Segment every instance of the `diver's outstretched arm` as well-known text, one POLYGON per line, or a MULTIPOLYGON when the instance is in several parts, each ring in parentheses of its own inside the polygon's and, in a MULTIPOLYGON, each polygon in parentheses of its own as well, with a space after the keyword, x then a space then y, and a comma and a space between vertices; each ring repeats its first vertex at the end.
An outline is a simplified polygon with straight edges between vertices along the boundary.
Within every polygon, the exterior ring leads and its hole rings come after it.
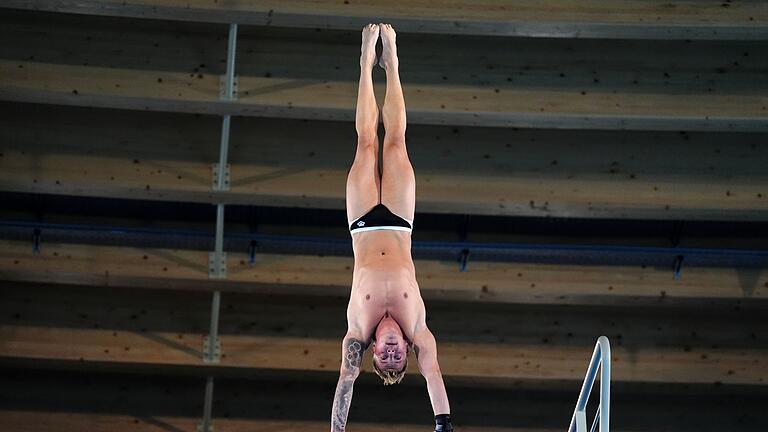
POLYGON ((342 344, 342 358, 340 370, 340 376, 337 385, 332 408, 331 419, 331 432, 341 432, 345 431, 348 414, 352 399, 354 382, 359 375, 363 352, 367 349, 368 343, 349 332, 344 338, 342 344))
POLYGON ((440 369, 437 359, 437 350, 435 338, 431 332, 426 326, 423 326, 414 333, 413 343, 413 347, 417 357, 420 371, 426 380, 428 392, 436 419, 438 423, 447 420, 448 424, 441 428, 439 424, 436 430, 449 432, 453 430, 450 424, 450 408, 447 394, 440 369))

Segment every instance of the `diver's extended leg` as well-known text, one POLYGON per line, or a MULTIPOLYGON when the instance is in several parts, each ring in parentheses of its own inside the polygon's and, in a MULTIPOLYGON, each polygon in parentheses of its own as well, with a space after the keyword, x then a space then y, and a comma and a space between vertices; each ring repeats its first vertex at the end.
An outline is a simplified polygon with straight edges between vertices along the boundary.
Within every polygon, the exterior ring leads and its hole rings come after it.
POLYGON ((386 71, 387 81, 386 94, 382 112, 384 126, 386 131, 382 158, 381 200, 393 213, 412 221, 414 217, 415 207, 415 175, 407 152, 405 136, 406 126, 406 116, 405 105, 399 75, 399 60, 397 54, 396 33, 390 24, 380 24, 380 36, 382 40, 383 51, 379 64, 386 71))
POLYGON ((373 23, 363 27, 360 64, 361 68, 356 113, 357 147, 354 161, 348 175, 346 189, 346 203, 348 223, 354 221, 379 202, 379 193, 380 183, 377 158, 379 145, 377 135, 378 118, 379 114, 373 89, 372 70, 376 63, 376 55, 375 48, 379 33, 379 27, 373 23))

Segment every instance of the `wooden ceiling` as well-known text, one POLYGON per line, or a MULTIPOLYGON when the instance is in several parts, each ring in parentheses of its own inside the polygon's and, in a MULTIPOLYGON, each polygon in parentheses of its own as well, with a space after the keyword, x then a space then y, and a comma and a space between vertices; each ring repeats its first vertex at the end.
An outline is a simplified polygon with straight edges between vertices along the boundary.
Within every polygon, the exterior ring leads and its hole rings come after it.
MULTIPOLYGON (((399 31, 401 71, 408 110, 410 156, 417 174, 417 240, 688 247, 768 251, 768 9, 759 1, 690 2, 632 1, 415 1, 395 7, 372 1, 223 2, 210 0, 7 0, 0 15, 0 222, 211 231, 213 203, 232 208, 226 231, 344 238, 344 182, 352 157, 360 27, 369 21, 390 21, 399 31), (218 161, 221 114, 232 114, 230 190, 212 190, 212 164, 218 161), (236 100, 220 99, 229 23, 239 23, 236 100), (711 227, 671 241, 665 230, 682 222, 711 227), (239 216, 264 210, 287 218, 239 216), (455 221, 471 219, 473 229, 464 233, 455 221), (529 220, 548 221, 533 232, 529 220)), ((17 431, 193 430, 202 413, 203 376, 218 377, 214 413, 217 431, 327 429, 351 273, 352 256, 258 252, 252 262, 247 251, 228 251, 227 280, 208 278, 208 250, 50 241, 44 228, 39 252, 32 248, 32 239, 0 238, 0 373, 0 422, 17 431), (222 290, 222 363, 206 364, 201 358, 213 290, 222 290)), ((768 392, 768 268, 686 267, 678 280, 670 267, 472 261, 465 273, 454 260, 420 259, 415 262, 457 422, 463 432, 561 431, 569 419, 595 339, 605 333, 613 342, 614 395, 612 425, 616 431, 765 431, 768 423, 760 411, 768 392)), ((385 390, 367 373, 356 388, 349 430, 427 430, 431 416, 424 385, 414 368, 402 386, 385 390)), ((377 91, 383 91, 383 73, 377 73, 377 91)))

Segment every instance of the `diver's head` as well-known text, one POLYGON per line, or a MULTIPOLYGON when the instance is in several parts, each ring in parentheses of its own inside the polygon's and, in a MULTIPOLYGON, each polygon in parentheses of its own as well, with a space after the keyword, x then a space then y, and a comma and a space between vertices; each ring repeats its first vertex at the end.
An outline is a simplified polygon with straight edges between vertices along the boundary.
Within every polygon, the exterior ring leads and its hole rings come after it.
POLYGON ((388 315, 381 320, 376 328, 372 351, 373 357, 373 366, 375 373, 384 380, 384 385, 388 385, 400 383, 404 377, 407 364, 408 345, 404 338, 403 333, 398 323, 388 315))

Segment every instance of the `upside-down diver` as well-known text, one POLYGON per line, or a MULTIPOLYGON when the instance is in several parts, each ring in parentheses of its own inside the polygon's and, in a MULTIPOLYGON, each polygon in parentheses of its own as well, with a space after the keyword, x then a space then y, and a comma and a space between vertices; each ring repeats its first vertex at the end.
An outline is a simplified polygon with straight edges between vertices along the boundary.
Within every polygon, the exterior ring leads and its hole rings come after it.
POLYGON ((425 307, 415 275, 415 269, 411 254, 411 236, 415 207, 415 175, 406 148, 406 113, 400 80, 395 31, 389 24, 369 24, 363 29, 360 64, 361 69, 356 112, 357 145, 355 157, 348 176, 346 188, 347 217, 354 251, 354 265, 352 287, 347 311, 348 329, 342 343, 342 361, 331 414, 331 432, 345 431, 355 380, 359 376, 363 352, 371 345, 374 369, 386 385, 399 383, 405 374, 408 350, 411 346, 417 358, 420 372, 424 376, 435 417, 436 432, 451 432, 450 407, 437 358, 436 341, 426 324, 425 307), (376 46, 380 35, 384 49, 378 63, 386 72, 387 84, 382 114, 385 131, 380 161, 377 131, 379 112, 373 90, 372 69, 377 64, 376 46))

